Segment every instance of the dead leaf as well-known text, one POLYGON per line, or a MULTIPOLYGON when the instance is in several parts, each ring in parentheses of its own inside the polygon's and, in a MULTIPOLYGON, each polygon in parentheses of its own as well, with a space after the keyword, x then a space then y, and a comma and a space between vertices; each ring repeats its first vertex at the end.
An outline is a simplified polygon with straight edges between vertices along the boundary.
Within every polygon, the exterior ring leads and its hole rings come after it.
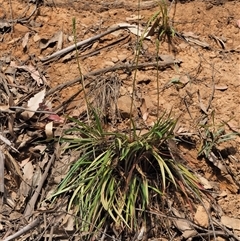
POLYGON ((22 215, 20 212, 14 211, 10 214, 10 216, 9 217, 11 221, 15 220, 19 219, 17 220, 21 219, 22 215))
POLYGON ((74 223, 75 223, 74 219, 73 215, 74 217, 74 212, 73 210, 69 210, 67 215, 65 215, 62 222, 61 223, 60 227, 62 227, 63 226, 65 230, 69 231, 73 231, 74 229, 74 223))
POLYGON ((214 165, 215 166, 220 169, 223 173, 227 174, 228 172, 225 165, 223 165, 221 160, 219 160, 213 152, 210 152, 208 158, 208 160, 212 162, 214 165))
POLYGON ((153 36, 155 32, 156 29, 159 25, 160 18, 159 17, 157 18, 156 19, 151 27, 147 33, 146 36, 153 36))
POLYGON ((33 187, 37 187, 39 184, 42 178, 42 174, 41 170, 39 166, 38 165, 35 169, 32 179, 32 185, 33 187))
POLYGON ((146 235, 146 225, 147 224, 143 223, 141 228, 138 233, 137 238, 138 241, 143 240, 144 240, 144 235, 146 235))
POLYGON ((20 37, 16 37, 18 38, 13 38, 12 40, 8 42, 8 44, 12 44, 17 42, 22 38, 20 37))
POLYGON ((194 33, 190 31, 188 32, 183 32, 182 35, 186 37, 190 37, 196 39, 197 39, 200 37, 194 33))
POLYGON ((7 150, 5 152, 6 162, 9 168, 12 172, 13 173, 16 175, 17 175, 22 179, 24 179, 22 173, 20 169, 19 164, 11 155, 7 150))
POLYGON ((228 86, 226 85, 218 86, 217 84, 215 87, 216 90, 224 91, 228 89, 228 86))
POLYGON ((62 49, 63 45, 63 33, 64 32, 60 31, 58 37, 57 46, 57 50, 58 50, 62 49))
POLYGON ((50 123, 46 124, 45 128, 45 132, 47 139, 49 139, 53 137, 53 122, 48 122, 50 123))
POLYGON ((18 149, 20 149, 24 147, 31 139, 32 141, 32 136, 30 136, 26 133, 24 133, 17 136, 17 143, 20 143, 18 147, 18 149))
POLYGON ((195 174, 203 186, 205 188, 203 189, 210 190, 214 188, 212 186, 207 179, 196 173, 197 174, 195 174))
POLYGON ((193 230, 193 229, 187 220, 186 218, 186 220, 184 219, 185 217, 184 213, 181 213, 176 209, 172 207, 171 208, 171 209, 174 215, 180 219, 178 219, 174 220, 174 224, 179 231, 183 232, 187 230, 193 230))
MULTIPOLYGON (((55 123, 64 123, 65 119, 66 118, 63 118, 56 114, 49 114, 47 118, 55 123)), ((52 111, 52 103, 49 101, 45 102, 47 103, 40 104, 40 106, 41 110, 48 111, 52 111)))
MULTIPOLYGON (((9 134, 10 132, 11 136, 15 138, 15 134, 13 128, 14 128, 16 113, 10 113, 9 115, 8 122, 9 134)), ((10 94, 9 99, 9 106, 15 106, 15 102, 14 101, 13 96, 14 95, 10 94)))
POLYGON ((63 32, 62 31, 58 31, 52 38, 48 40, 49 39, 43 39, 45 38, 40 39, 39 46, 41 50, 46 49, 48 46, 49 48, 49 45, 57 42, 58 43, 57 45, 57 49, 61 49, 62 47, 63 36, 63 32))
POLYGON ((19 163, 20 167, 24 168, 23 167, 30 161, 30 158, 27 158, 23 160, 19 163))
POLYGON ((226 49, 226 47, 224 41, 220 38, 214 35, 209 35, 210 38, 214 39, 214 40, 218 46, 222 48, 222 49, 226 49))
POLYGON ((22 46, 24 51, 28 50, 27 49, 27 44, 29 40, 30 32, 27 32, 24 36, 22 40, 22 46))
POLYGON ((231 193, 235 193, 235 194, 239 192, 239 186, 235 183, 237 182, 233 179, 232 175, 228 174, 225 174, 224 177, 225 180, 222 182, 223 186, 224 184, 226 188, 227 186, 228 191, 229 189, 231 193))
POLYGON ((141 15, 131 15, 130 17, 126 17, 126 21, 133 21, 143 19, 143 16, 141 15))
POLYGON ((0 112, 5 112, 9 110, 9 105, 2 105, 0 102, 0 112))
POLYGON ((46 76, 41 75, 37 69, 36 71, 36 68, 30 64, 28 65, 19 66, 13 61, 11 61, 10 66, 13 67, 20 69, 22 69, 30 73, 32 78, 36 81, 38 86, 42 85, 42 84, 47 82, 46 78, 44 77, 46 76))
POLYGON ((26 183, 31 184, 32 179, 34 171, 34 166, 33 168, 32 162, 29 161, 24 165, 23 170, 23 175, 25 182, 28 182, 26 183))
POLYGON ((206 107, 203 103, 200 95, 200 91, 199 90, 197 91, 199 104, 200 105, 200 109, 207 115, 208 115, 208 112, 206 107))
MULTIPOLYGON (((55 168, 53 172, 53 176, 55 184, 56 183, 60 183, 62 180, 66 175, 70 168, 70 164, 74 162, 79 155, 79 152, 77 151, 73 153, 72 152, 71 156, 67 155, 63 155, 60 162, 56 162, 55 164, 55 168)), ((62 147, 61 145, 61 150, 63 147, 63 145, 62 147)), ((64 146, 65 147, 65 144, 64 146)))
POLYGON ((143 97, 142 102, 142 103, 140 107, 141 112, 143 120, 144 120, 144 123, 147 119, 149 114, 148 111, 148 107, 147 107, 145 99, 143 97))
POLYGON ((39 145, 41 144, 34 146, 32 150, 35 151, 41 152, 40 153, 40 154, 44 154, 44 152, 45 152, 47 147, 45 146, 47 145, 39 145))
MULTIPOLYGON (((47 164, 49 160, 49 156, 48 156, 47 152, 45 152, 47 148, 46 145, 43 151, 41 151, 41 153, 43 156, 42 160, 39 164, 39 166, 43 171, 46 164, 47 164)), ((41 149, 45 146, 41 147, 39 148, 41 149)))
POLYGON ((43 101, 45 97, 46 90, 44 88, 43 90, 36 94, 29 100, 27 105, 27 109, 31 110, 32 111, 27 111, 27 110, 21 113, 21 116, 26 120, 31 118, 35 113, 34 111, 37 111, 39 107, 39 106, 43 101))
POLYGON ((196 35, 192 32, 184 32, 182 33, 178 33, 178 35, 185 39, 187 42, 196 44, 197 45, 202 46, 204 48, 210 48, 210 45, 207 43, 200 40, 199 41, 199 36, 196 35))
POLYGON ((24 181, 22 181, 18 190, 18 195, 21 195, 21 200, 24 201, 25 199, 29 194, 31 190, 31 186, 24 181))
MULTIPOLYGON (((127 27, 131 33, 132 33, 137 36, 142 37, 143 33, 144 34, 143 38, 146 39, 151 39, 151 37, 149 36, 147 36, 148 31, 144 31, 146 30, 142 27, 134 24, 122 23, 118 23, 120 24, 116 24, 113 26, 112 26, 109 28, 116 27, 116 25, 121 27, 127 27)), ((116 31, 115 33, 111 33, 115 35, 116 33, 117 35, 116 31)))
POLYGON ((11 140, 10 142, 7 138, 0 134, 0 140, 3 142, 8 146, 18 153, 20 152, 15 148, 11 142, 11 140))
MULTIPOLYGON (((6 202, 12 209, 16 208, 16 202, 14 202, 11 198, 7 196, 6 198, 6 202)), ((15 194, 17 193, 14 192, 13 191, 11 196, 13 196, 13 192, 15 194)))
POLYGON ((188 136, 190 137, 194 135, 193 131, 192 133, 191 130, 187 129, 186 127, 180 126, 180 122, 177 122, 177 124, 174 130, 174 133, 176 133, 176 135, 183 136, 188 136))
POLYGON ((1 196, 4 192, 4 163, 5 157, 0 148, 0 190, 1 196))

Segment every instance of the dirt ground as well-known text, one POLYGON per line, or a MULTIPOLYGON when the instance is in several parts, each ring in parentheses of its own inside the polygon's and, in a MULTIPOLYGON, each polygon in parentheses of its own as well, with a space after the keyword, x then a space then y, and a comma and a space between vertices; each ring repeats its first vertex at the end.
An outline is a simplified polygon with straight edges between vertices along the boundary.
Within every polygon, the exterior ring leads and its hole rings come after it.
MULTIPOLYGON (((159 54, 162 62, 166 58, 175 60, 176 64, 158 70, 153 66, 139 69, 136 73, 136 106, 140 114, 139 119, 146 113, 145 124, 149 126, 156 120, 157 108, 162 112, 171 112, 172 116, 178 119, 176 133, 185 138, 189 136, 194 139, 202 131, 201 126, 217 130, 224 126, 225 133, 240 133, 240 10, 240 1, 179 1, 171 6, 170 17, 175 33, 171 47, 167 41, 160 44, 159 54), (160 86, 161 94, 158 102, 157 80, 160 86), (189 41, 184 40, 182 36, 189 37, 189 41)), ((62 31, 62 49, 74 43, 72 17, 76 18, 76 38, 78 42, 102 33, 114 25, 122 23, 137 24, 146 27, 148 21, 159 8, 154 1, 142 1, 138 11, 138 1, 124 0, 120 1, 110 0, 106 1, 52 0, 42 1, 35 13, 28 19, 24 16, 30 16, 36 6, 34 2, 15 0, 8 1, 0 0, 0 75, 9 73, 10 61, 14 61, 18 66, 30 64, 36 68, 46 79, 44 83, 48 90, 75 79, 79 77, 79 66, 74 54, 44 62, 40 59, 58 51, 56 41, 46 44, 57 32, 62 31), (24 39, 28 42, 24 45, 24 39)), ((193 148, 179 147, 185 157, 189 161, 189 165, 208 180, 216 191, 215 198, 225 215, 240 220, 240 136, 236 134, 235 139, 219 144, 218 149, 221 154, 223 165, 227 166, 229 173, 220 172, 215 163, 196 157, 201 144, 197 138, 193 148)), ((79 60, 82 74, 86 75, 90 72, 109 67, 122 63, 131 64, 135 60, 136 36, 125 29, 108 35, 89 46, 81 48, 79 52, 79 60)), ((118 127, 123 129, 128 117, 129 98, 133 92, 132 84, 135 77, 132 70, 115 70, 105 75, 100 75, 86 80, 89 84, 90 99, 100 108, 98 101, 101 97, 101 91, 97 90, 102 80, 111 79, 112 88, 119 87, 118 98, 123 101, 116 100, 122 120, 118 119, 114 122, 121 122, 118 127)), ((82 94, 77 94, 81 87, 78 80, 75 84, 66 86, 62 90, 58 89, 48 97, 51 101, 54 108, 60 110, 59 115, 69 114, 75 117, 79 116, 86 110, 82 94), (74 96, 68 104, 62 104, 74 96)), ((156 35, 144 40, 140 56, 140 62, 149 63, 156 61, 156 35)), ((19 85, 24 90, 21 98, 40 86, 23 74, 16 74, 17 82, 9 77, 8 82, 9 86, 19 85)), ((4 214, 0 214, 0 234, 1 238, 14 231, 9 231, 10 224, 3 219, 4 214)), ((21 103, 22 99, 15 99, 15 103, 21 103)), ((240 228, 235 232, 240 236, 240 228)), ((11 186, 6 187, 11 193, 11 186)))

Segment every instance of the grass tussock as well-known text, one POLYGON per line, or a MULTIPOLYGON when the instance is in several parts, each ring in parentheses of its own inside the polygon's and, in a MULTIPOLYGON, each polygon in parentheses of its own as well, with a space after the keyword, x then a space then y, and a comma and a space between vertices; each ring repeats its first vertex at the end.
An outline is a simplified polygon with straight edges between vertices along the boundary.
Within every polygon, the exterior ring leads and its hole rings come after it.
POLYGON ((72 119, 76 126, 66 131, 65 136, 61 137, 61 142, 69 142, 68 148, 76 150, 81 150, 81 154, 76 162, 72 164, 71 168, 67 175, 60 184, 57 191, 54 195, 55 196, 65 193, 70 193, 69 209, 74 205, 76 214, 83 220, 77 224, 82 232, 95 233, 96 230, 102 230, 108 222, 117 230, 126 228, 130 231, 137 229, 140 219, 146 222, 146 212, 151 206, 151 200, 158 196, 160 201, 166 194, 166 188, 171 185, 178 189, 187 195, 187 191, 199 190, 198 181, 194 176, 184 165, 173 160, 169 151, 168 145, 168 141, 173 139, 173 130, 175 126, 175 121, 168 116, 162 115, 152 128, 146 133, 142 135, 138 135, 134 132, 129 140, 129 134, 121 133, 112 133, 104 130, 96 112, 94 112, 94 120, 91 125, 72 119), (71 139, 71 135, 76 136, 71 139))

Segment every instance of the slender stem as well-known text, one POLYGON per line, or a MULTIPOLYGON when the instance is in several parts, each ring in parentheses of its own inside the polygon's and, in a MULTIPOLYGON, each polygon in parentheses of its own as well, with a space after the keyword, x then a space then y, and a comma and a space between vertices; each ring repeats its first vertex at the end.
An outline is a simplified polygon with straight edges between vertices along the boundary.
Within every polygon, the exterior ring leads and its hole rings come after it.
POLYGON ((82 86, 83 93, 86 105, 86 109, 87 113, 88 122, 90 121, 89 118, 89 105, 86 93, 85 85, 84 80, 84 75, 82 73, 80 64, 79 60, 79 56, 77 44, 76 29, 76 19, 74 18, 72 19, 73 27, 74 42, 75 46, 76 56, 78 68, 80 74, 80 78, 82 86))
MULTIPOLYGON (((139 61, 140 49, 140 45, 141 37, 139 40, 139 30, 140 26, 139 22, 141 21, 138 21, 137 36, 136 45, 136 53, 135 58, 133 62, 137 63, 136 64, 136 68, 134 70, 134 74, 132 88, 132 95, 130 109, 130 120, 129 137, 130 141, 132 138, 132 128, 133 130, 134 139, 136 135, 136 130, 134 121, 133 116, 133 106, 135 93, 136 83, 137 68, 139 61)), ((140 0, 138 0, 138 20, 140 19, 140 0)))
MULTIPOLYGON (((159 78, 159 69, 157 66, 157 119, 159 119, 159 113, 160 97, 160 93, 159 78)), ((157 38, 156 42, 157 58, 157 65, 158 67, 159 57, 159 44, 160 46, 159 41, 157 38)))

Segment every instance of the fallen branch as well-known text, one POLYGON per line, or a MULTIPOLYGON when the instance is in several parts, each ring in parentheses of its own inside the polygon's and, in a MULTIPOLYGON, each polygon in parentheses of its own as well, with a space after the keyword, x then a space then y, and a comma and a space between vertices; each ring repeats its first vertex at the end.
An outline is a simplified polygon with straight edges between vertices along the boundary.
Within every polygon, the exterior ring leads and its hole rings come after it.
MULTIPOLYGON (((161 68, 166 67, 172 65, 181 63, 181 61, 175 60, 170 60, 172 61, 153 62, 140 63, 136 65, 137 64, 118 64, 112 67, 108 67, 90 72, 83 76, 84 80, 85 79, 89 77, 98 75, 103 73, 112 72, 118 70, 124 70, 124 69, 128 70, 141 69, 147 67, 157 67, 161 68)), ((57 91, 59 91, 68 86, 70 86, 77 83, 81 81, 82 77, 79 77, 75 79, 64 83, 57 86, 49 90, 46 94, 46 96, 48 96, 56 92, 57 91)), ((90 83, 89 83, 84 87, 88 87, 90 83)))
POLYGON ((117 31, 121 29, 127 29, 132 27, 128 25, 126 26, 118 26, 114 28, 112 28, 102 33, 84 40, 72 45, 58 51, 44 58, 40 58, 40 59, 42 62, 46 62, 51 60, 55 58, 58 58, 62 56, 67 54, 72 51, 83 46, 91 44, 98 40, 106 35, 107 35, 113 32, 117 31))

